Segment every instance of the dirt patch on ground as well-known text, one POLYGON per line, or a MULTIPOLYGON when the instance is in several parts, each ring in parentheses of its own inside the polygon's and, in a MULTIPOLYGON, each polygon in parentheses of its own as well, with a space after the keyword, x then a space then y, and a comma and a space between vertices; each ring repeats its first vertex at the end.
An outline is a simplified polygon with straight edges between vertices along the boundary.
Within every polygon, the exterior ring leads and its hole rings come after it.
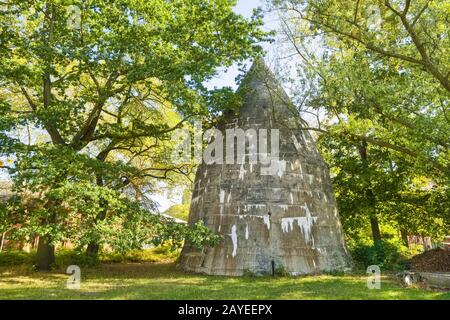
POLYGON ((450 272, 450 252, 439 248, 433 249, 413 257, 410 261, 411 270, 417 271, 428 272, 450 272))

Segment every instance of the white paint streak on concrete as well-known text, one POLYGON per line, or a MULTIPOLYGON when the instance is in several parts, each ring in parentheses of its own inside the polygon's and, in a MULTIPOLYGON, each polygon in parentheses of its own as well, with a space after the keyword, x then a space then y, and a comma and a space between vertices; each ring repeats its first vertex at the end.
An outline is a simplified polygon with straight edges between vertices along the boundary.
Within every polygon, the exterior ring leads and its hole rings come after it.
POLYGON ((246 169, 245 171, 244 166, 245 165, 241 164, 239 172, 239 178, 240 180, 244 180, 245 175, 246 173, 246 169))
POLYGON ((286 161, 284 160, 280 160, 282 161, 276 161, 276 171, 279 178, 282 178, 286 170, 286 161))
POLYGON ((254 218, 258 219, 262 219, 264 217, 260 215, 250 214, 243 214, 239 215, 240 220, 242 218, 250 218, 254 219, 254 218))
POLYGON ((293 204, 294 203, 293 194, 294 193, 290 192, 290 196, 289 194, 291 204, 293 204))
POLYGON ((299 143, 295 135, 293 134, 292 133, 292 137, 294 145, 297 151, 300 152, 302 148, 302 147, 301 143, 299 143))
POLYGON ((247 223, 245 231, 245 239, 248 240, 249 236, 249 228, 247 223))
POLYGON ((314 239, 311 233, 312 226, 317 222, 318 217, 313 217, 307 205, 304 205, 303 208, 305 209, 306 215, 301 217, 290 217, 281 219, 281 227, 283 232, 286 233, 292 231, 293 229, 294 222, 297 222, 298 225, 305 238, 306 243, 312 243, 314 248, 314 239))
POLYGON ((302 207, 305 209, 306 213, 305 217, 302 217, 297 221, 303 234, 304 234, 305 240, 308 244, 310 241, 314 247, 314 239, 312 236, 311 231, 312 227, 317 221, 318 217, 313 217, 310 212, 308 207, 306 204, 302 207))
POLYGON ((296 219, 298 219, 298 217, 294 217, 290 218, 282 218, 281 221, 281 227, 283 232, 285 233, 289 232, 293 230, 293 224, 296 219))
POLYGON ((257 209, 264 208, 267 206, 264 204, 247 204, 249 205, 245 205, 246 210, 248 206, 249 209, 255 208, 257 209))
POLYGON ((285 211, 287 211, 289 207, 288 205, 282 204, 276 204, 276 205, 285 211))
POLYGON ((268 230, 270 230, 270 216, 267 214, 266 213, 263 217, 263 220, 264 222, 267 226, 268 230))
POLYGON ((236 225, 233 225, 231 229, 231 234, 228 235, 231 237, 231 238, 233 246, 232 257, 235 257, 237 253, 237 245, 238 247, 237 238, 237 234, 236 229, 237 231, 236 225))
POLYGON ((222 190, 221 188, 219 195, 220 203, 223 204, 225 199, 225 190, 222 190))
POLYGON ((224 209, 225 194, 225 190, 221 189, 220 190, 219 196, 220 208, 220 213, 222 216, 224 209))

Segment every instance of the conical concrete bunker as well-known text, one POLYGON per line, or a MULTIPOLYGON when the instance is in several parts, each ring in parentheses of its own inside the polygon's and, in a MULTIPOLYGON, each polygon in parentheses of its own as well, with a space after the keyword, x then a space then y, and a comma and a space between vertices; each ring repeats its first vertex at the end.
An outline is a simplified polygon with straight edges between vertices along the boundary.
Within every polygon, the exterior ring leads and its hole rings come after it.
MULTIPOLYGON (((336 270, 344 271, 350 268, 350 258, 346 250, 338 213, 332 190, 328 169, 316 148, 314 142, 298 114, 291 105, 290 100, 264 62, 256 61, 244 79, 238 91, 242 94, 243 102, 238 118, 229 120, 221 130, 223 134, 223 164, 218 163, 208 164, 204 162, 198 167, 191 203, 189 223, 195 223, 201 220, 213 231, 223 236, 223 240, 217 246, 200 250, 186 243, 182 251, 179 264, 183 270, 218 275, 268 274, 284 272, 294 275, 336 270), (226 164, 226 138, 234 129, 241 129, 246 132, 244 160, 234 156, 235 164, 226 164)), ((238 149, 238 139, 233 139, 236 153, 238 149)))

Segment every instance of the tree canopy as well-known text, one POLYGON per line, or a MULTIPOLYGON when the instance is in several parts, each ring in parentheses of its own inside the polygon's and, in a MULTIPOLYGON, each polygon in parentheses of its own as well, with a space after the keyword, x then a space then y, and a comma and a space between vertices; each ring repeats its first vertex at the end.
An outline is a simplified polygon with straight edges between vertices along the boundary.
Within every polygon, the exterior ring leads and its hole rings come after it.
POLYGON ((299 109, 318 121, 308 129, 318 132, 321 152, 331 167, 334 185, 344 226, 348 235, 354 235, 370 224, 375 242, 381 238, 379 222, 392 227, 403 234, 432 235, 439 239, 448 230, 450 221, 450 192, 449 187, 450 167, 449 77, 450 73, 448 25, 449 3, 445 1, 317 1, 313 0, 297 1, 272 1, 272 8, 280 14, 283 34, 291 53, 299 58, 301 81, 294 81, 299 109))
POLYGON ((231 89, 207 90, 203 83, 215 75, 217 69, 262 53, 258 43, 269 36, 260 30, 262 16, 257 11, 251 20, 233 12, 234 1, 220 0, 90 1, 7 1, 0 12, 0 115, 0 153, 13 163, 2 163, 14 181, 14 190, 18 196, 10 201, 7 219, 3 220, 4 228, 16 231, 16 236, 39 235, 38 266, 47 269, 52 262, 53 245, 60 240, 70 240, 82 247, 86 245, 89 253, 96 254, 101 244, 120 245, 125 249, 142 245, 146 240, 171 238, 178 243, 184 236, 200 245, 218 240, 199 226, 189 228, 164 221, 147 212, 156 212, 151 201, 143 209, 142 198, 153 190, 155 180, 176 179, 181 175, 189 175, 193 167, 188 165, 175 166, 170 160, 173 143, 169 134, 194 117, 206 117, 209 111, 222 108, 220 96, 230 95, 231 89), (18 136, 17 132, 28 132, 28 138, 18 136), (41 135, 43 139, 32 138, 41 135))

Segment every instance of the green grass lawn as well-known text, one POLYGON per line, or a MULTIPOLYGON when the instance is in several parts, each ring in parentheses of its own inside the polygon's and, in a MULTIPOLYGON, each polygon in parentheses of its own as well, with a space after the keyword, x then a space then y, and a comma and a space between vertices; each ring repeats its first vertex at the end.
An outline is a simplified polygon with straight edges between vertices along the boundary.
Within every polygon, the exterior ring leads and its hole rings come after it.
POLYGON ((201 299, 345 299, 450 299, 450 293, 431 291, 414 288, 404 288, 394 279, 383 277, 380 290, 368 290, 366 286, 366 277, 362 275, 335 276, 329 275, 297 277, 241 277, 237 278, 208 276, 185 273, 176 269, 174 263, 154 263, 122 264, 103 264, 95 268, 82 269, 82 282, 80 290, 70 290, 65 287, 67 277, 63 272, 39 273, 33 271, 28 267, 0 267, 0 299, 201 299))

